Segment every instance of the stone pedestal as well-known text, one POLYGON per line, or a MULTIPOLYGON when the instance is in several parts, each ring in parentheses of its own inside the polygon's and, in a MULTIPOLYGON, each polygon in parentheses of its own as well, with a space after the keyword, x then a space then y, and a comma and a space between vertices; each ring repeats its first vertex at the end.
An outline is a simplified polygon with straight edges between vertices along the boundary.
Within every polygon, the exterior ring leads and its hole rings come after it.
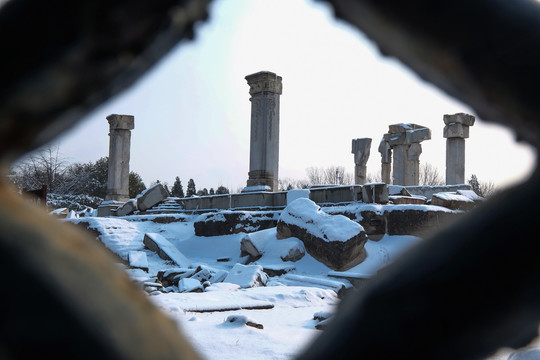
POLYGON ((383 140, 387 142, 392 149, 393 153, 393 184, 398 185, 411 186, 418 185, 419 181, 419 157, 422 151, 420 142, 431 139, 431 130, 420 125, 407 123, 409 124, 395 124, 389 126, 389 132, 384 135, 383 140))
POLYGON ((378 150, 381 154, 381 177, 382 181, 386 184, 391 184, 391 176, 392 154, 392 150, 388 142, 383 138, 380 143, 378 150))
POLYGON ((108 166, 108 172, 107 191, 105 200, 112 200, 124 202, 129 199, 129 173, 130 151, 131 130, 134 129, 134 117, 130 115, 124 115, 112 114, 107 117, 110 127, 110 133, 109 131, 110 140, 108 166))
POLYGON ((471 115, 462 113, 458 113, 453 115, 444 115, 443 120, 445 124, 443 135, 447 140, 446 145, 446 185, 465 184, 465 139, 469 137, 469 127, 474 125, 475 117, 471 115))
POLYGON ((354 154, 355 170, 355 184, 361 185, 366 183, 367 175, 367 167, 366 165, 370 155, 370 151, 372 139, 370 138, 361 138, 357 139, 352 139, 352 153, 354 154))
POLYGON ((271 191, 278 191, 279 147, 279 110, 280 96, 282 92, 282 78, 271 72, 265 71, 249 75, 245 78, 250 86, 251 118, 250 159, 250 163, 249 178, 247 182, 247 187, 262 186, 266 185, 270 187, 271 191))

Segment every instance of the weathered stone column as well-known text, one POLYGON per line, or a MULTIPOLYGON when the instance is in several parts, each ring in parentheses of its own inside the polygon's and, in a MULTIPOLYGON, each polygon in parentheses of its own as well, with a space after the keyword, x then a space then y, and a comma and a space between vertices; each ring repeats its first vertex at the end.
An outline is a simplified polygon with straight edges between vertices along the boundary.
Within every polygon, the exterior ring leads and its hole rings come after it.
POLYGON ((372 140, 371 138, 361 138, 357 139, 352 139, 352 153, 354 154, 355 170, 355 184, 362 185, 366 183, 367 173, 367 167, 366 165, 370 155, 370 151, 372 140))
POLYGON ((134 116, 128 115, 124 115, 112 114, 107 117, 110 126, 110 130, 109 134, 110 138, 108 166, 108 175, 106 200, 125 201, 129 200, 129 173, 130 151, 131 130, 134 129, 134 116))
POLYGON ((382 181, 386 184, 391 184, 391 176, 392 154, 392 149, 387 141, 386 142, 383 137, 377 150, 381 153, 381 177, 382 181))
POLYGON ((251 115, 250 162, 249 178, 247 181, 247 192, 249 187, 258 186, 269 186, 272 192, 278 190, 279 146, 279 112, 280 96, 282 93, 282 78, 271 72, 263 71, 245 77, 250 87, 251 115))
POLYGON ((465 139, 469 137, 469 127, 474 125, 475 119, 473 115, 462 113, 458 113, 453 115, 444 115, 443 118, 445 125, 443 132, 443 136, 447 139, 446 146, 446 185, 465 184, 465 139))
POLYGON ((420 143, 425 140, 431 139, 431 130, 420 125, 414 124, 395 124, 389 126, 389 133, 384 134, 384 139, 392 147, 393 153, 393 184, 398 185, 411 186, 418 185, 419 181, 419 157, 422 151, 420 143))

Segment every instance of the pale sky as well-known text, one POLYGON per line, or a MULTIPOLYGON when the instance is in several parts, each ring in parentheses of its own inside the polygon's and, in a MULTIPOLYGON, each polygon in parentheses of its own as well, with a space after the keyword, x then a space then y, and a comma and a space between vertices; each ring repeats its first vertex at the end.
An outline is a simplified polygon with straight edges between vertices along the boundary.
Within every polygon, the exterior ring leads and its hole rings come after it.
MULTIPOLYGON (((105 116, 113 113, 135 115, 135 126, 132 136, 130 169, 140 174, 147 186, 158 179, 171 185, 178 175, 185 188, 190 177, 194 179, 198 189, 225 186, 233 190, 245 186, 249 168, 250 105, 246 75, 265 70, 274 72, 283 78, 280 118, 280 178, 305 178, 306 167, 338 165, 353 173, 354 165, 351 144, 353 138, 373 138, 368 173, 380 172, 380 155, 376 149, 389 124, 407 122, 423 125, 432 129, 432 140, 422 142, 423 152, 419 160, 437 166, 444 177, 445 147, 443 115, 461 112, 474 113, 465 105, 454 100, 420 79, 396 61, 381 56, 372 42, 356 29, 333 18, 331 9, 324 4, 305 0, 217 0, 209 8, 210 20, 196 27, 196 39, 176 47, 150 72, 133 87, 92 112, 74 129, 59 140, 60 151, 73 162, 94 161, 108 154, 108 123, 105 116)), ((536 155, 530 146, 516 143, 511 131, 477 120, 466 142, 466 178, 475 173, 481 181, 492 181, 498 185, 506 185, 528 176, 534 165, 536 155)))

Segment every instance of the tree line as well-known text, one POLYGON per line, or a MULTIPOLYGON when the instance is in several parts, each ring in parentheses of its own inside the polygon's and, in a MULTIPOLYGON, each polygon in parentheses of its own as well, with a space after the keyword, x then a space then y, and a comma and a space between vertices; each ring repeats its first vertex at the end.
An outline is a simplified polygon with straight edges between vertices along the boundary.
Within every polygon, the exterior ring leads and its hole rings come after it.
POLYGON ((183 187, 179 176, 176 176, 175 181, 170 191, 171 196, 180 198, 196 196, 203 196, 214 195, 229 194, 229 189, 222 185, 218 186, 216 190, 211 187, 209 191, 206 187, 200 190, 197 190, 194 180, 191 177, 188 182, 186 192, 184 193, 183 187))
MULTIPOLYGON (((7 178, 20 190, 34 190, 46 185, 48 192, 60 195, 85 195, 102 198, 106 197, 108 172, 108 157, 103 157, 94 162, 82 163, 69 163, 65 157, 59 152, 58 146, 47 146, 16 163, 11 168, 7 178)), ((133 171, 129 172, 129 197, 133 198, 147 188, 140 175, 133 171)))

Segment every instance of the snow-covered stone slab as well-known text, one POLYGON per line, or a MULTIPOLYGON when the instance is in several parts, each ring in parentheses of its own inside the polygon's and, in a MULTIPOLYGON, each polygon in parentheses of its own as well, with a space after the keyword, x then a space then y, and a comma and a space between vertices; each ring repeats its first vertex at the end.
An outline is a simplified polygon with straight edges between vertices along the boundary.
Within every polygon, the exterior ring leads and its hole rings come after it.
POLYGON ((146 233, 143 242, 146 247, 158 254, 159 257, 165 260, 173 261, 173 262, 182 267, 186 267, 191 263, 175 246, 162 236, 156 233, 146 233))
POLYGON ((466 197, 475 202, 481 202, 485 200, 485 198, 480 196, 475 192, 472 190, 457 190, 457 193, 466 197))
POLYGON ((134 199, 130 199, 116 210, 116 216, 126 216, 132 214, 137 208, 136 200, 134 199))
POLYGON ((156 184, 145 190, 137 197, 137 206, 140 211, 144 211, 154 206, 163 201, 171 195, 168 192, 161 183, 156 183, 156 184))
POLYGON ((365 258, 364 246, 367 240, 366 234, 362 226, 346 217, 341 215, 330 215, 324 212, 311 200, 304 198, 300 198, 288 205, 283 211, 278 222, 277 231, 277 239, 283 239, 294 237, 300 239, 304 244, 306 251, 317 260, 334 270, 344 270, 358 258, 365 258))
POLYGON ((201 282, 196 279, 188 278, 183 278, 179 280, 178 285, 179 292, 203 292, 204 290, 202 285, 201 282))
POLYGON ((282 276, 280 280, 284 285, 293 286, 299 286, 316 287, 324 289, 328 289, 333 290, 341 297, 346 290, 352 288, 352 284, 348 281, 344 279, 342 280, 333 280, 325 278, 307 276, 292 274, 289 273, 282 276))
POLYGON ((259 286, 264 286, 266 283, 268 278, 266 274, 263 270, 263 267, 259 265, 248 265, 236 264, 231 270, 227 276, 224 280, 224 282, 232 283, 238 285, 242 288, 247 288, 259 286))
POLYGON ((148 272, 148 262, 146 253, 142 251, 130 251, 128 254, 128 258, 130 266, 133 268, 138 268, 148 272))
POLYGON ((433 195, 431 203, 434 205, 445 207, 454 210, 469 210, 473 208, 476 203, 468 197, 457 193, 445 192, 443 193, 438 193, 433 195))
POLYGON ((158 271, 157 276, 158 280, 162 283, 164 287, 173 286, 177 286, 180 279, 188 277, 194 274, 196 269, 180 268, 174 268, 164 271, 158 271))
POLYGON ((282 264, 278 264, 264 265, 263 270, 269 277, 280 276, 295 270, 296 268, 295 266, 281 263, 282 264))
POLYGON ((277 240, 276 228, 273 228, 247 234, 241 239, 241 256, 246 254, 250 256, 250 261, 254 261, 264 255, 268 257, 274 257, 279 258, 283 261, 288 262, 288 261, 295 262, 301 259, 306 253, 305 247, 301 241, 295 238, 291 238, 282 240, 277 240))

